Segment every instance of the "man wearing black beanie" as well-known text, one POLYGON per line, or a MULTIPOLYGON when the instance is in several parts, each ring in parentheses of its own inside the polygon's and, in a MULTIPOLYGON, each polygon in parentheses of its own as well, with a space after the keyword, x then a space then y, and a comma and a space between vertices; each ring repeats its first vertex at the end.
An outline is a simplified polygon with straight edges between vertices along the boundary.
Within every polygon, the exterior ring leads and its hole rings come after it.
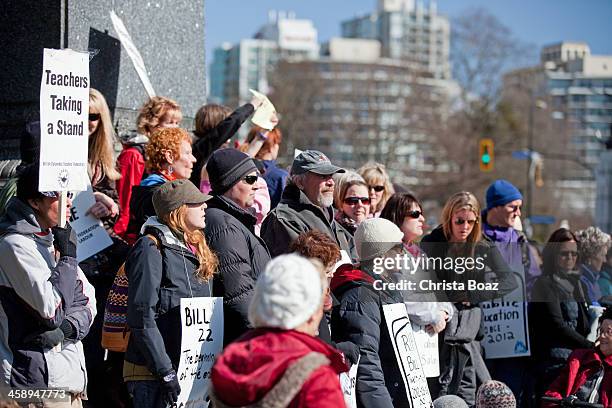
POLYGON ((256 191, 257 169, 251 157, 235 149, 222 149, 214 152, 208 162, 206 167, 211 185, 213 198, 207 202, 206 224, 205 233, 208 244, 219 258, 219 273, 215 275, 213 287, 214 296, 224 297, 224 344, 230 343, 249 329, 248 316, 248 308, 257 277, 264 269, 270 258, 269 252, 263 240, 255 235, 256 218, 250 210, 256 191))

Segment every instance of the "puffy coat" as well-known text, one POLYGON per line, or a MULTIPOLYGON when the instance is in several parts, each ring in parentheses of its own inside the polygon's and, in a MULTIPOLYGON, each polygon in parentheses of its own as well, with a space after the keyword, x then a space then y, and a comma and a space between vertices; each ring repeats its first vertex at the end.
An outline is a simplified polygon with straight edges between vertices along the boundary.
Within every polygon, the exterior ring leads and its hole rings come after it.
MULTIPOLYGON (((566 367, 561 372, 561 373, 545 393, 545 396, 555 398, 562 398, 582 392, 581 387, 589 381, 592 382, 594 376, 603 368, 603 377, 599 391, 600 395, 599 403, 603 404, 604 408, 612 408, 612 355, 604 356, 599 349, 579 349, 574 351, 568 359, 566 367)), ((551 403, 543 403, 542 408, 551 408, 559 406, 551 403)), ((585 401, 584 397, 579 400, 585 401)))
POLYGON ((332 207, 322 208, 314 205, 296 185, 290 183, 285 188, 279 205, 269 213, 262 225, 261 236, 265 241, 272 255, 276 256, 288 252, 290 245, 300 234, 314 229, 327 234, 337 242, 341 249, 346 251, 349 256, 356 262, 357 256, 351 234, 333 219, 333 211, 332 207))
POLYGON ((0 357, 2 361, 2 382, 14 388, 64 388, 75 394, 85 392, 87 379, 85 360, 81 341, 88 333, 96 312, 96 306, 94 290, 72 257, 61 257, 56 261, 53 246, 53 236, 50 232, 42 233, 32 208, 15 196, 9 202, 5 215, 0 220, 0 314, 0 357), (26 338, 58 327, 67 319, 75 330, 75 337, 63 340, 60 352, 25 343, 26 338))
POLYGON ((222 196, 216 196, 207 202, 205 235, 210 248, 215 252, 219 260, 219 268, 214 280, 214 296, 223 297, 224 309, 224 343, 227 344, 246 332, 249 328, 248 315, 248 308, 256 280, 271 257, 263 240, 255 235, 254 228, 256 221, 256 217, 240 208, 232 201, 222 196))
POLYGON ((331 289, 341 303, 332 311, 332 340, 339 342, 350 341, 360 348, 360 359, 357 376, 357 407, 376 408, 410 407, 397 361, 382 309, 383 304, 402 303, 403 299, 400 294, 374 290, 373 284, 374 279, 365 272, 358 270, 340 269, 331 281, 331 289))
POLYGON ((177 369, 179 364, 181 340, 180 299, 190 297, 209 297, 212 293, 210 282, 199 280, 195 275, 195 270, 200 266, 197 257, 163 224, 158 221, 157 217, 152 217, 143 225, 142 233, 150 233, 158 238, 160 247, 149 237, 143 235, 132 248, 125 265, 125 269, 128 280, 128 323, 131 333, 124 360, 137 365, 146 366, 151 373, 158 376, 164 374, 172 368, 177 369))
POLYGON ((297 394, 288 405, 284 404, 278 406, 293 408, 336 408, 345 406, 338 375, 348 370, 341 353, 318 339, 303 333, 291 330, 265 329, 252 330, 227 347, 218 358, 212 370, 211 379, 215 394, 225 406, 242 406, 254 404, 268 395, 268 406, 277 406, 270 404, 270 390, 274 389, 274 393, 282 397, 297 394), (312 371, 305 381, 299 381, 293 373, 286 371, 301 358, 313 352, 318 353, 326 358, 318 364, 314 364, 309 367, 312 371))

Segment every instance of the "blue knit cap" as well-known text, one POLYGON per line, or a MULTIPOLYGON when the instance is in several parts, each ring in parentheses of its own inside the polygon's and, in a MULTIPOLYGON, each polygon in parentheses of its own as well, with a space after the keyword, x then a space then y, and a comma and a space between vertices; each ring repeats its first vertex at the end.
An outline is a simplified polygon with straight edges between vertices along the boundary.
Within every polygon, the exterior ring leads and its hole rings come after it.
POLYGON ((487 211, 495 207, 504 205, 515 200, 522 200, 523 196, 517 188, 513 184, 506 180, 498 179, 489 186, 486 192, 487 211))

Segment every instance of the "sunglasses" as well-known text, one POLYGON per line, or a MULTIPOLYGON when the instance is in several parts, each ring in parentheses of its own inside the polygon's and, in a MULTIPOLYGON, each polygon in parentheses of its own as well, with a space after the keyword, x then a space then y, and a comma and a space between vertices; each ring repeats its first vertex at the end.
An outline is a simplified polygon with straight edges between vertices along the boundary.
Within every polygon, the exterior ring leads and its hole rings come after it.
POLYGON ((459 218, 454 221, 456 225, 462 225, 466 223, 466 222, 471 226, 475 225, 478 221, 477 219, 468 220, 464 220, 464 219, 459 218))
POLYGON ((520 210, 521 210, 522 206, 518 205, 514 205, 510 206, 508 206, 506 207, 512 211, 510 212, 516 212, 520 210))
POLYGON ((562 257, 567 257, 565 258, 572 256, 572 257, 576 257, 578 256, 578 252, 576 251, 560 251, 559 254, 562 257))
POLYGON ((248 175, 243 178, 243 179, 247 184, 252 185, 257 181, 258 177, 257 175, 248 175))
POLYGON ((386 188, 382 185, 371 185, 370 184, 369 189, 373 189, 376 192, 381 192, 386 188))
POLYGON ((407 213, 407 216, 411 218, 416 219, 420 218, 420 217, 425 214, 422 211, 418 210, 414 210, 407 213))
POLYGON ((356 204, 361 203, 364 205, 369 205, 370 201, 369 197, 348 197, 344 199, 344 203, 348 205, 358 205, 356 204))
POLYGON ((89 121, 98 121, 100 118, 100 114, 98 113, 91 113, 88 115, 89 121))
MULTIPOLYGON (((61 196, 61 192, 59 191, 49 191, 45 192, 40 192, 41 195, 51 198, 58 198, 61 196)), ((74 197, 74 192, 68 191, 66 195, 68 199, 73 199, 74 197)))

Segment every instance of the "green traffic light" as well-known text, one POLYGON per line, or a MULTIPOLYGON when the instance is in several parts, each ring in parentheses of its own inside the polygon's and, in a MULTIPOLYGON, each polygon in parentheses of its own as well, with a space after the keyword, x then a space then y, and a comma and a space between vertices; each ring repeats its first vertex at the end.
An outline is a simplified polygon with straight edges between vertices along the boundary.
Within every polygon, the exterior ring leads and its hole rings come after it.
POLYGON ((486 153, 484 155, 483 153, 481 160, 483 164, 489 164, 491 160, 490 154, 486 153))

